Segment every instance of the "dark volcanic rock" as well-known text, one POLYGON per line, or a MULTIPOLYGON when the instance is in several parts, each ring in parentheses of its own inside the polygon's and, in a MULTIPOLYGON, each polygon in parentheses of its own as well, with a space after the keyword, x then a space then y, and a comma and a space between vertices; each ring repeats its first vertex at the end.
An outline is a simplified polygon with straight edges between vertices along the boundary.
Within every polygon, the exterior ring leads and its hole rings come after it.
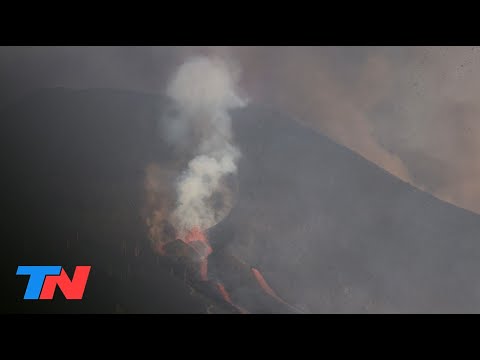
MULTIPOLYGON (((480 272, 480 216, 441 201, 401 181, 348 149, 272 110, 253 106, 234 113, 234 135, 243 155, 239 165, 237 201, 233 210, 226 219, 208 232, 214 251, 209 260, 210 273, 220 280, 236 299, 256 299, 248 275, 236 274, 228 255, 260 270, 273 289, 288 302, 311 312, 476 312, 480 310, 480 294, 476 276, 480 272)), ((173 275, 169 262, 155 255, 150 246, 143 217, 145 168, 152 161, 169 168, 177 156, 164 140, 158 124, 164 104, 163 99, 152 95, 109 90, 74 91, 62 89, 42 90, 0 111, 2 151, 2 238, 4 242, 2 280, 6 284, 1 307, 2 312, 208 312, 230 311, 206 291, 193 291, 181 276, 173 275), (83 303, 64 302, 58 293, 53 303, 21 302, 27 279, 14 276, 19 264, 61 264, 72 271, 75 265, 92 264, 92 272, 83 303)), ((252 308, 269 312, 260 300, 252 308)))
POLYGON ((211 231, 213 239, 229 238, 228 246, 230 252, 262 270, 272 286, 291 303, 301 305, 314 312, 467 312, 480 310, 480 289, 476 276, 480 268, 480 218, 477 214, 455 207, 411 186, 346 148, 293 122, 286 116, 267 109, 251 108, 236 114, 234 125, 236 137, 243 154, 239 168, 240 195, 234 209, 228 218, 211 231))

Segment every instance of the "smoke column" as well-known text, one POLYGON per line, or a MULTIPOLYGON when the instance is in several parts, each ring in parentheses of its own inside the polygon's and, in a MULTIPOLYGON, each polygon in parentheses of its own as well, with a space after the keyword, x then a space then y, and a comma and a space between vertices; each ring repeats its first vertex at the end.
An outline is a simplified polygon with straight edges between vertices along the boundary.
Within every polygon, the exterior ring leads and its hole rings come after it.
MULTIPOLYGON (((233 145, 231 122, 229 111, 246 105, 246 100, 238 95, 237 84, 239 72, 234 68, 218 58, 200 57, 193 57, 180 66, 167 87, 167 95, 174 104, 176 111, 167 121, 167 132, 170 141, 178 145, 187 144, 194 147, 193 156, 187 167, 176 181, 177 204, 171 215, 171 221, 177 230, 177 234, 182 240, 191 229, 198 228, 203 231, 217 223, 219 205, 214 203, 212 197, 226 185, 222 181, 228 175, 236 173, 240 150, 233 145)), ((223 204, 219 206, 224 207, 229 204, 223 204)))

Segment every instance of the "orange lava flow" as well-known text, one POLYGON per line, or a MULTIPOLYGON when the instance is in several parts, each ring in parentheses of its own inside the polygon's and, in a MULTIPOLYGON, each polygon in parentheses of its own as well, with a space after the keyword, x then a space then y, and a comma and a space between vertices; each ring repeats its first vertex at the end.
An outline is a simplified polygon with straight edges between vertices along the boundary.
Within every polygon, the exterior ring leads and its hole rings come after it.
POLYGON ((200 262, 200 276, 203 281, 207 281, 208 279, 208 261, 206 257, 205 259, 200 262))
POLYGON ((285 305, 295 312, 299 312, 299 310, 288 303, 276 294, 273 289, 269 286, 262 274, 257 269, 252 267, 251 270, 256 280, 265 293, 266 293, 285 305))
POLYGON ((274 291, 268 284, 263 276, 260 272, 260 271, 255 268, 252 267, 251 270, 256 280, 265 293, 266 293, 282 303, 286 305, 291 306, 290 305, 277 295, 274 291))
POLYGON ((224 300, 233 305, 232 301, 229 294, 225 288, 223 284, 219 283, 217 283, 217 287, 220 292, 220 293, 224 299, 224 300))
POLYGON ((205 234, 200 228, 196 227, 194 227, 188 232, 183 240, 187 243, 190 243, 194 241, 200 241, 208 244, 208 242, 207 238, 205 234))
POLYGON ((208 279, 208 257, 213 251, 204 232, 198 227, 194 227, 187 233, 183 240, 183 241, 191 246, 196 252, 200 258, 199 267, 200 276, 202 280, 207 281, 208 279))
POLYGON ((244 314, 248 314, 248 311, 237 305, 232 301, 228 292, 225 288, 224 285, 218 282, 216 283, 217 287, 224 300, 237 309, 240 313, 244 314))
POLYGON ((256 269, 252 267, 251 270, 255 278, 263 290, 268 294, 273 297, 278 298, 278 297, 271 287, 268 284, 261 273, 256 269))

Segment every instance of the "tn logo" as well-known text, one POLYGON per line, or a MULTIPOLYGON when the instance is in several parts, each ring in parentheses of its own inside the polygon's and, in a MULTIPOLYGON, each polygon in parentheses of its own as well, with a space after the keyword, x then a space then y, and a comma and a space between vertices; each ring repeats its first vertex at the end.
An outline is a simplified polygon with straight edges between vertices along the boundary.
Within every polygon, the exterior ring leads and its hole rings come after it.
POLYGON ((16 275, 28 275, 30 276, 24 297, 25 300, 52 300, 57 286, 57 284, 67 300, 82 300, 91 267, 92 266, 77 266, 72 279, 69 278, 62 266, 18 266, 16 275))

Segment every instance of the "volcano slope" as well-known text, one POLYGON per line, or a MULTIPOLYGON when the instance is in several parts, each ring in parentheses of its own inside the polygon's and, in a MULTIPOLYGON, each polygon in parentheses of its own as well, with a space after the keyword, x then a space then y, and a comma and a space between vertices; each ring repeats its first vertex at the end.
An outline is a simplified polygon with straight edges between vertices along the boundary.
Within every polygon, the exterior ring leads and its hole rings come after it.
MULTIPOLYGON (((405 183, 348 149, 300 125, 284 114, 256 105, 233 113, 234 136, 242 154, 238 174, 238 190, 234 207, 226 218, 207 232, 214 250, 209 259, 209 277, 220 279, 233 300, 254 312, 283 312, 279 308, 258 300, 257 291, 235 263, 258 268, 275 292, 287 302, 306 312, 478 312, 480 308, 480 291, 476 277, 479 272, 480 216, 441 201, 405 183)), ((124 91, 48 89, 39 91, 0 109, 2 146, 2 220, 2 280, 5 286, 1 312, 144 312, 177 313, 232 312, 208 292, 193 287, 151 248, 143 214, 145 198, 144 184, 146 167, 153 162, 164 168, 180 170, 188 157, 180 160, 166 142, 159 125, 165 101, 158 96, 124 91), (15 276, 16 267, 23 264, 62 264, 71 273, 75 265, 93 265, 83 302, 67 302, 57 293, 54 302, 21 302, 27 279, 15 276)))

